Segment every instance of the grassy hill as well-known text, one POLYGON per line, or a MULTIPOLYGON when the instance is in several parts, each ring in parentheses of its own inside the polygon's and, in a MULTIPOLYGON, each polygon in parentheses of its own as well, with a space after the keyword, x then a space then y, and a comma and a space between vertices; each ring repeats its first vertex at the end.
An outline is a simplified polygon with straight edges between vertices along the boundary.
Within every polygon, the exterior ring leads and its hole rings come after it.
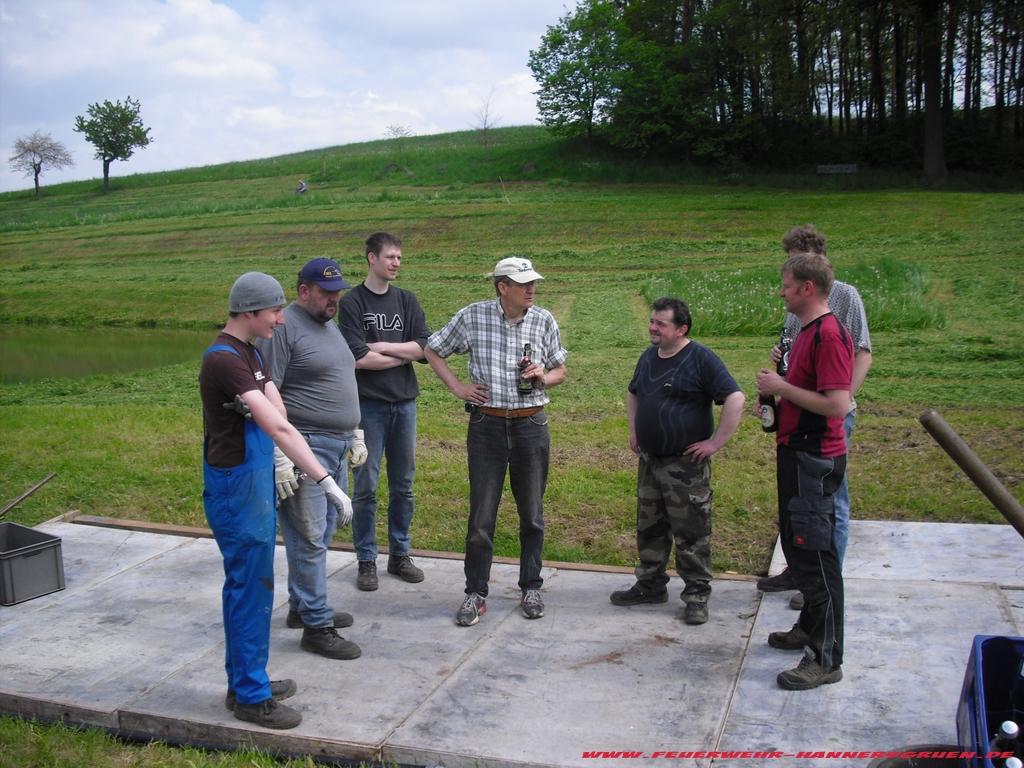
MULTIPOLYGON (((313 255, 337 258, 350 280, 363 275, 362 241, 374 230, 389 230, 406 241, 399 284, 419 294, 432 327, 440 327, 458 307, 493 294, 483 275, 505 254, 525 253, 545 277, 538 302, 556 313, 569 354, 569 381, 553 393, 551 411, 554 458, 546 504, 548 558, 628 565, 634 563, 634 459, 627 446, 624 394, 636 358, 646 344, 647 303, 665 292, 690 301, 694 312, 693 337, 717 350, 752 400, 754 374, 762 364, 784 313, 777 292, 781 234, 792 224, 813 222, 827 234, 838 276, 857 284, 868 303, 876 363, 858 400, 861 408, 850 469, 854 518, 998 522, 1002 519, 926 435, 915 419, 925 407, 937 406, 1019 498, 1024 498, 1024 314, 1021 242, 1024 237, 1024 197, 1018 192, 922 191, 879 172, 841 179, 803 175, 718 178, 688 169, 619 159, 554 140, 538 127, 493 130, 486 146, 475 132, 372 142, 243 163, 113 178, 111 194, 101 195, 98 180, 46 187, 41 201, 24 192, 0 194, 0 326, 61 324, 92 328, 100 336, 111 326, 215 329, 225 320, 227 290, 239 273, 255 268, 276 275, 292 296, 297 269, 313 255), (302 196, 293 191, 301 177, 310 187, 302 196)), ((67 510, 201 526, 200 421, 195 383, 198 361, 141 372, 0 386, 0 499, 12 498, 51 470, 59 476, 9 517, 29 525, 67 510)), ((764 572, 775 537, 773 447, 752 415, 714 462, 716 497, 712 547, 716 570, 764 572)), ((414 547, 462 551, 467 497, 462 408, 423 366, 414 547)), ((517 554, 514 509, 505 503, 496 542, 498 554, 517 554)))

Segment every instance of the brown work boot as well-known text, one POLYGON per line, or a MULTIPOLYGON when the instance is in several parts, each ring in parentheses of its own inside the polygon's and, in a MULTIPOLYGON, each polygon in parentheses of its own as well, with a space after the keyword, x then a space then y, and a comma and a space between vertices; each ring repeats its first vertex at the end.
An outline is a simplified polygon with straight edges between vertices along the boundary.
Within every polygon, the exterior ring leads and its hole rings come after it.
POLYGON ((254 723, 262 727, 274 729, 289 729, 298 726, 302 720, 302 716, 300 712, 285 705, 281 704, 272 697, 261 702, 254 704, 245 704, 237 701, 233 711, 235 717, 240 720, 254 723))

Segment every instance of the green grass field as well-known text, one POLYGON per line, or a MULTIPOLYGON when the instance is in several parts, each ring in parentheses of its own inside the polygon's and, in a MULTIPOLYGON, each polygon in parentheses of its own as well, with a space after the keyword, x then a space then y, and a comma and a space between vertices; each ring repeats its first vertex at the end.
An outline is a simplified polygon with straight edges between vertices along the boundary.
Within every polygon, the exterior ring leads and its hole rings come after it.
MULTIPOLYGON (((255 268, 276 275, 292 296, 296 271, 310 257, 326 254, 340 261, 349 280, 363 275, 362 240, 374 230, 389 230, 405 240, 399 285, 417 292, 435 329, 466 303, 493 295, 485 274, 502 255, 525 253, 545 277, 537 302, 556 313, 569 355, 569 380, 551 395, 552 465, 546 504, 546 558, 630 566, 634 561, 634 458, 626 445, 625 388, 646 336, 648 302, 669 293, 692 303, 695 338, 718 352, 749 396, 784 314, 777 293, 781 235, 793 224, 812 222, 827 234, 837 276, 857 284, 867 303, 876 360, 863 390, 849 472, 854 519, 999 523, 1003 519, 926 434, 916 419, 926 407, 936 407, 1019 499, 1024 499, 1024 256, 1024 196, 1018 192, 923 191, 882 174, 863 174, 852 180, 713 176, 588 157, 531 128, 495 131, 496 146, 483 148, 472 133, 356 145, 249 163, 114 179, 111 195, 100 195, 98 181, 46 188, 40 202, 27 193, 0 194, 0 324, 76 324, 102 334, 107 326, 208 328, 212 337, 225 318, 227 290, 239 273, 255 268), (298 177, 308 180, 310 192, 293 194, 298 177)), ((52 470, 57 478, 13 511, 9 518, 30 525, 67 511, 202 526, 197 361, 134 373, 0 386, 0 499, 10 499, 52 470)), ((775 539, 773 443, 749 415, 729 445, 714 460, 713 558, 716 571, 764 573, 775 539)), ((414 548, 462 551, 467 508, 464 413, 426 366, 422 368, 414 548)), ((517 555, 515 511, 506 501, 499 517, 496 554, 517 555)))

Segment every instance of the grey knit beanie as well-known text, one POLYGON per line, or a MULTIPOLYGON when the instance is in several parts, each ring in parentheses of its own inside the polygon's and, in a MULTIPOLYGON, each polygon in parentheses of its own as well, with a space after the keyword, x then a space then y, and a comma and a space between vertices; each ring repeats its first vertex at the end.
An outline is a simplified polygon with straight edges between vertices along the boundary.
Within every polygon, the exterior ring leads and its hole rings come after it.
POLYGON ((229 297, 229 311, 233 313, 252 311, 285 305, 285 299, 283 290, 279 282, 272 276, 259 272, 247 272, 239 277, 232 286, 229 297))

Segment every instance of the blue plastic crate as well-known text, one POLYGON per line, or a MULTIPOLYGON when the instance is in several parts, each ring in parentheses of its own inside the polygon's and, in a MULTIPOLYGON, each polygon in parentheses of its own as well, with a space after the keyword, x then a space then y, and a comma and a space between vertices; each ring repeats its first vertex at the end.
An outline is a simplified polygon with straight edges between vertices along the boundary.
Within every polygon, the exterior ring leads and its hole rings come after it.
POLYGON ((964 762, 971 768, 995 768, 992 761, 986 757, 991 739, 1003 720, 1014 720, 1024 728, 1024 638, 1004 636, 978 635, 973 640, 957 712, 957 734, 962 751, 975 753, 975 757, 964 762))

